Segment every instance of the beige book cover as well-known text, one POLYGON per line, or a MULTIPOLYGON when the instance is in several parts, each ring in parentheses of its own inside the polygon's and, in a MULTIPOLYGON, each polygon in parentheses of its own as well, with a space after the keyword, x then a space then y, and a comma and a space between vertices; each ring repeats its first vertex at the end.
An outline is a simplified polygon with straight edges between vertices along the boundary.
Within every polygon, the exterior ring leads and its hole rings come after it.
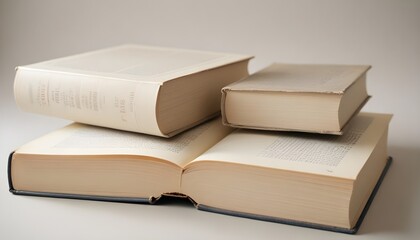
POLYGON ((258 72, 243 80, 235 82, 224 88, 224 90, 237 90, 260 91, 293 92, 320 93, 328 93, 343 94, 351 85, 372 67, 368 65, 357 65, 315 64, 297 64, 275 63, 259 72, 258 72))

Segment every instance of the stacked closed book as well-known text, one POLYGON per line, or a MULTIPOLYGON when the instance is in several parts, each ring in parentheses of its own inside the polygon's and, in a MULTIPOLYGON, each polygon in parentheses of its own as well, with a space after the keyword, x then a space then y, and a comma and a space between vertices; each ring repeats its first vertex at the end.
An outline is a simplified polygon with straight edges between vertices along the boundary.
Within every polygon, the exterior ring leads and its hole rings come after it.
POLYGON ((18 105, 24 110, 63 118, 83 123, 129 131, 167 137, 172 136, 216 116, 220 111, 220 90, 223 86, 248 76, 247 65, 251 56, 186 50, 132 45, 126 45, 19 67, 17 69, 15 80, 15 98, 18 105))
POLYGON ((156 203, 162 195, 189 198, 198 209, 237 216, 348 233, 356 232, 390 163, 387 151, 387 136, 390 114, 357 113, 368 98, 365 80, 369 66, 305 65, 275 64, 248 78, 247 63, 251 56, 134 46, 123 46, 17 68, 15 89, 16 100, 23 109, 79 121, 25 144, 9 155, 9 190, 14 194, 124 202, 156 203), (222 118, 215 117, 222 108, 222 118))
POLYGON ((270 130, 276 130, 314 132, 334 134, 342 134, 342 130, 352 117, 357 114, 369 97, 366 88, 366 73, 371 66, 328 65, 278 64, 274 64, 249 77, 231 84, 223 88, 222 103, 222 110, 223 120, 226 125, 237 127, 270 130))

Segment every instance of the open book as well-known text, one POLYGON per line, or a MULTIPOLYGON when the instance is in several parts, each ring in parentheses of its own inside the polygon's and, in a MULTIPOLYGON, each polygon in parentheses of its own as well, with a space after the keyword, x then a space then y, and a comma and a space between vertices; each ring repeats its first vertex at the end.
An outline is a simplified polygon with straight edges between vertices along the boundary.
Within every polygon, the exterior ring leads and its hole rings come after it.
POLYGON ((341 136, 278 132, 264 132, 253 130, 233 130, 222 125, 220 117, 169 139, 102 128, 75 123, 46 135, 21 147, 11 154, 9 165, 9 181, 11 191, 16 194, 103 200, 155 203, 162 195, 182 196, 189 197, 199 209, 272 221, 276 221, 346 232, 354 232, 371 195, 387 164, 387 132, 390 115, 362 113, 350 122, 349 129, 341 136))
POLYGON ((164 48, 136 45, 123 45, 34 64, 17 67, 14 88, 16 102, 19 107, 26 111, 63 118, 83 123, 129 131, 137 132, 166 137, 172 136, 218 115, 220 111, 221 88, 226 85, 242 78, 248 76, 247 64, 252 56, 168 48, 164 48))

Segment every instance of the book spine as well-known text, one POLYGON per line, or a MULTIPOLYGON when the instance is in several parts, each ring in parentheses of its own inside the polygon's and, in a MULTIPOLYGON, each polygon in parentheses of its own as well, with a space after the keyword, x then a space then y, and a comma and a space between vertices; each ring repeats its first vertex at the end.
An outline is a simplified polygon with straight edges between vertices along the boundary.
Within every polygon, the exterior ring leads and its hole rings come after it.
POLYGON ((12 180, 11 167, 14 151, 10 153, 8 158, 8 162, 7 171, 8 179, 9 191, 12 192, 14 191, 13 183, 12 180))
POLYGON ((227 91, 231 90, 227 87, 223 87, 221 91, 221 109, 222 123, 227 126, 229 126, 231 125, 227 120, 225 107, 226 97, 227 91))
POLYGON ((23 67, 18 67, 16 73, 14 89, 16 103, 22 110, 66 119, 88 124, 118 129, 155 135, 164 136, 158 126, 156 115, 156 108, 158 95, 160 88, 160 84, 156 83, 145 82, 111 78, 81 74, 43 70, 23 67))

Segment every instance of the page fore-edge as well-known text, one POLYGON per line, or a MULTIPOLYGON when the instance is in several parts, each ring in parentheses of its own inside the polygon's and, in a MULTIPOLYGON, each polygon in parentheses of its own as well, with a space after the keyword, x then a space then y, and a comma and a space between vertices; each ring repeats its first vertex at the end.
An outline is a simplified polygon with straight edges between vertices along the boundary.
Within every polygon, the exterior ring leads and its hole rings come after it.
MULTIPOLYGON (((331 226, 307 222, 293 220, 273 217, 255 214, 245 213, 222 209, 195 203, 193 200, 187 197, 196 207, 199 210, 216 213, 238 217, 246 218, 277 223, 285 224, 316 229, 336 232, 350 234, 355 234, 359 229, 369 208, 372 203, 379 188, 393 160, 391 156, 389 156, 386 164, 369 198, 354 228, 349 229, 345 228, 331 226)), ((59 198, 98 201, 114 202, 133 203, 147 203, 151 204, 155 203, 158 199, 154 198, 137 198, 115 197, 84 195, 74 194, 54 193, 50 193, 27 191, 15 190, 13 186, 11 174, 11 165, 14 152, 9 154, 8 165, 8 175, 9 191, 16 195, 21 195, 43 197, 59 198)))
POLYGON ((354 234, 358 231, 369 208, 372 203, 377 192, 390 166, 392 162, 392 158, 393 157, 389 156, 386 164, 366 204, 355 226, 350 229, 344 228, 325 225, 307 222, 293 220, 273 217, 254 214, 232 211, 198 204, 197 209, 210 212, 234 216, 265 221, 286 224, 296 226, 311 228, 342 233, 350 234, 354 234))
POLYGON ((223 125, 235 128, 248 129, 262 130, 271 131, 283 131, 300 132, 315 133, 322 134, 339 135, 343 135, 345 131, 346 131, 351 120, 357 116, 361 111, 361 110, 366 104, 370 99, 371 97, 369 94, 363 101, 356 109, 350 117, 343 126, 342 126, 340 131, 329 131, 331 130, 323 131, 312 130, 298 129, 285 128, 267 127, 254 126, 248 125, 244 125, 236 124, 228 122, 226 117, 225 108, 226 91, 230 91, 230 89, 222 89, 221 105, 221 109, 222 121, 223 125))
POLYGON ((12 160, 14 152, 9 154, 8 165, 8 175, 9 191, 16 195, 21 195, 41 197, 62 198, 69 199, 88 200, 99 201, 112 202, 135 203, 153 203, 153 199, 143 198, 121 197, 97 196, 89 195, 69 194, 61 193, 39 192, 20 190, 14 189, 12 180, 11 171, 12 160))

